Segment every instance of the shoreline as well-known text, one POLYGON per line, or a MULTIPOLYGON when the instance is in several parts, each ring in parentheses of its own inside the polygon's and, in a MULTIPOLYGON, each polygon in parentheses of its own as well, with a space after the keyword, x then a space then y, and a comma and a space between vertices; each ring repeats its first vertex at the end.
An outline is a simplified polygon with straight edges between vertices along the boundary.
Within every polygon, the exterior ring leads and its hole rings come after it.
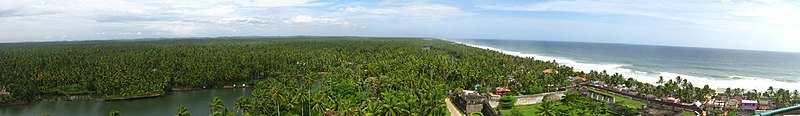
POLYGON ((663 76, 664 80, 673 79, 678 76, 691 82, 697 86, 709 85, 712 89, 719 90, 723 90, 728 87, 732 88, 741 88, 747 90, 751 90, 755 89, 761 91, 765 90, 771 86, 776 89, 781 88, 789 90, 800 90, 800 86, 794 86, 796 85, 800 85, 800 83, 794 83, 774 80, 772 79, 752 77, 726 80, 727 79, 718 79, 667 72, 661 72, 651 73, 628 69, 622 67, 627 65, 619 64, 601 64, 583 63, 572 60, 537 54, 533 54, 516 51, 510 51, 488 46, 478 45, 447 39, 440 39, 442 40, 464 45, 480 49, 495 51, 503 54, 525 58, 530 57, 536 60, 551 61, 555 60, 557 62, 561 65, 573 67, 575 71, 589 72, 590 70, 601 71, 605 70, 610 74, 618 73, 627 78, 632 78, 638 81, 655 85, 659 76, 663 76))
POLYGON ((134 96, 130 97, 112 98, 98 98, 95 100, 100 101, 116 101, 129 100, 144 99, 158 97, 165 95, 163 94, 151 94, 149 95, 134 96))
POLYGON ((53 98, 45 99, 39 99, 32 101, 22 101, 4 102, 0 102, 0 107, 15 106, 27 105, 28 104, 32 102, 45 101, 98 101, 102 102, 109 101, 117 101, 136 100, 147 99, 159 97, 166 96, 172 92, 182 92, 199 90, 218 89, 226 89, 249 88, 254 88, 251 86, 236 86, 238 87, 230 88, 176 88, 171 88, 169 93, 155 94, 136 96, 117 98, 108 98, 98 97, 96 96, 92 98, 84 99, 58 99, 58 97, 63 97, 67 98, 75 96, 95 96, 93 95, 60 95, 48 96, 53 98))
POLYGON ((31 102, 19 101, 15 101, 11 102, 0 102, 0 107, 16 106, 26 105, 30 103, 31 102))

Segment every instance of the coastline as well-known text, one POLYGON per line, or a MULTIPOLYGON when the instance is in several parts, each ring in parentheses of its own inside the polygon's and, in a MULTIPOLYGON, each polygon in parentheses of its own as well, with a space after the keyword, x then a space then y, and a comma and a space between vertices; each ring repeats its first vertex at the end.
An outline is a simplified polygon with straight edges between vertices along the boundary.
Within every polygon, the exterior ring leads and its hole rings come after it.
POLYGON ((588 72, 592 70, 598 71, 602 71, 604 70, 611 74, 616 73, 622 74, 625 78, 632 78, 638 81, 656 85, 659 76, 663 76, 665 80, 668 79, 673 79, 678 76, 687 80, 699 86, 708 85, 713 89, 720 90, 730 87, 731 89, 736 88, 740 88, 748 90, 752 90, 755 89, 760 91, 765 90, 769 87, 780 88, 791 90, 800 90, 800 83, 793 83, 764 78, 737 76, 728 76, 730 79, 717 79, 705 77, 694 76, 669 72, 663 72, 651 73, 623 68, 627 64, 597 64, 578 62, 573 60, 537 54, 525 53, 517 51, 510 51, 488 46, 472 44, 449 39, 440 39, 443 40, 476 48, 494 51, 509 55, 526 58, 527 57, 531 57, 536 60, 555 61, 562 65, 573 67, 575 71, 579 71, 588 72))

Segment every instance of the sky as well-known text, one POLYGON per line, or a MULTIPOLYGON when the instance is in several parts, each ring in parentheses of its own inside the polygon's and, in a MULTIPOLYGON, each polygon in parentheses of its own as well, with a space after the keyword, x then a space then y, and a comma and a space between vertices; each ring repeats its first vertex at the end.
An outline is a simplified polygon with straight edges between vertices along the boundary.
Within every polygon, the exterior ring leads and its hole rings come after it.
POLYGON ((501 39, 592 42, 679 46, 795 52, 800 52, 800 1, 761 0, 749 1, 723 0, 706 1, 700 0, 646 0, 546 1, 510 0, 506 1, 462 0, 446 0, 436 1, 414 0, 356 1, 346 0, 163 0, 157 1, 139 0, 0 0, 0 42, 68 41, 149 38, 243 36, 290 36, 301 35, 324 36, 375 36, 398 37, 431 37, 445 39, 501 39))

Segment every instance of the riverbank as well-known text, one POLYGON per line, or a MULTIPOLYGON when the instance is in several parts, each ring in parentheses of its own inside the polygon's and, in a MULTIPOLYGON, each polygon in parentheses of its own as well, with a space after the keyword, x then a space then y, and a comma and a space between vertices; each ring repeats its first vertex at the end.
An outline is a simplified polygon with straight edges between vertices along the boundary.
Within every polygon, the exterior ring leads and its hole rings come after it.
MULTIPOLYGON (((114 101, 133 100, 146 99, 165 96, 167 93, 162 94, 152 94, 135 96, 115 97, 103 97, 99 95, 90 94, 76 95, 46 95, 38 96, 34 102, 39 101, 51 101, 55 102, 62 101, 114 101)), ((224 86, 220 88, 172 88, 169 90, 176 91, 195 91, 199 90, 220 89, 224 89, 247 88, 252 88, 252 86, 247 86, 246 84, 242 84, 237 86, 229 85, 224 86)), ((0 102, 0 107, 9 106, 13 106, 26 105, 30 102, 22 101, 16 101, 12 102, 0 102)))
MULTIPOLYGON (((225 89, 240 88, 251 88, 252 86, 248 86, 247 84, 231 84, 229 85, 224 85, 221 87, 225 89)), ((176 88, 172 88, 169 90, 176 91, 189 91, 193 90, 208 89, 214 89, 212 88, 205 88, 207 87, 199 88, 181 87, 174 87, 176 88)), ((250 82, 251 84, 252 85, 254 84, 254 82, 250 82)), ((258 80, 252 80, 255 81, 260 81, 258 80)))
POLYGON ((105 101, 88 100, 68 101, 38 101, 30 102, 24 105, 5 106, 0 108, 0 116, 36 116, 44 114, 54 115, 77 116, 108 116, 108 113, 113 110, 120 111, 122 115, 143 116, 159 116, 174 115, 178 107, 183 106, 189 109, 188 112, 192 115, 208 115, 210 111, 208 104, 213 97, 220 97, 225 105, 228 109, 235 109, 234 107, 238 97, 251 97, 252 88, 239 88, 233 89, 211 88, 209 89, 198 89, 190 91, 177 91, 169 92, 159 97, 131 100, 105 101))
POLYGON ((122 97, 116 97, 102 98, 98 98, 97 101, 110 101, 127 100, 141 99, 157 97, 164 95, 162 94, 151 94, 147 95, 136 96, 122 97))
POLYGON ((20 101, 15 101, 11 102, 0 102, 0 107, 11 106, 25 105, 29 103, 30 102, 20 101))

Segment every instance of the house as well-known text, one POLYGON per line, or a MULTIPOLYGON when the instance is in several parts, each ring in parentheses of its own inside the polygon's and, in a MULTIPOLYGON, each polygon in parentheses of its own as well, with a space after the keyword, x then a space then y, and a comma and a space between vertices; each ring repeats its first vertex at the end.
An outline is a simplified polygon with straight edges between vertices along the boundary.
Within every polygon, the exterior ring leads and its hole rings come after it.
POLYGON ((224 85, 223 88, 235 88, 235 84, 231 84, 233 85, 224 85))
POLYGON ((590 84, 592 85, 602 87, 606 87, 606 84, 604 82, 600 81, 594 81, 590 84))
POLYGON ((724 95, 718 95, 711 98, 714 98, 710 100, 705 103, 705 107, 710 110, 713 109, 720 110, 724 110, 727 102, 728 100, 726 96, 724 95))
POLYGON ((774 108, 774 107, 771 103, 771 99, 768 97, 762 97, 764 96, 761 97, 757 100, 758 104, 758 108, 756 109, 763 110, 770 110, 774 108))
POLYGON ((6 91, 6 88, 4 87, 0 87, 0 97, 4 97, 12 95, 11 94, 10 92, 6 91))
POLYGON ((496 87, 495 90, 495 94, 499 95, 503 95, 508 92, 511 92, 511 90, 506 87, 496 87))
POLYGON ((754 100, 743 100, 742 99, 741 104, 739 108, 745 110, 756 110, 758 106, 758 102, 754 100))
POLYGON ((553 73, 554 70, 552 69, 547 69, 542 71, 544 73, 553 73))
POLYGON ((743 99, 742 98, 738 96, 734 96, 733 99, 739 101, 740 103, 743 99))
POLYGON ((741 101, 739 101, 735 99, 729 99, 725 102, 724 109, 727 110, 737 109, 741 106, 739 106, 741 101))
POLYGON ((575 81, 584 82, 587 80, 587 79, 580 76, 576 76, 574 77, 575 81))
POLYGON ((695 106, 697 107, 702 108, 703 103, 700 102, 700 101, 696 101, 690 105, 695 106))
POLYGON ((477 92, 473 91, 464 90, 464 92, 456 95, 453 99, 454 104, 466 114, 474 112, 481 112, 483 111, 485 102, 487 102, 487 98, 477 92))
POLYGON ((673 97, 669 97, 663 101, 666 101, 664 102, 678 103, 680 102, 680 99, 677 99, 673 97))
POLYGON ((715 110, 720 110, 723 108, 717 106, 721 106, 723 104, 717 104, 714 100, 710 100, 708 101, 703 105, 706 111, 707 110, 712 110, 717 109, 715 110))

